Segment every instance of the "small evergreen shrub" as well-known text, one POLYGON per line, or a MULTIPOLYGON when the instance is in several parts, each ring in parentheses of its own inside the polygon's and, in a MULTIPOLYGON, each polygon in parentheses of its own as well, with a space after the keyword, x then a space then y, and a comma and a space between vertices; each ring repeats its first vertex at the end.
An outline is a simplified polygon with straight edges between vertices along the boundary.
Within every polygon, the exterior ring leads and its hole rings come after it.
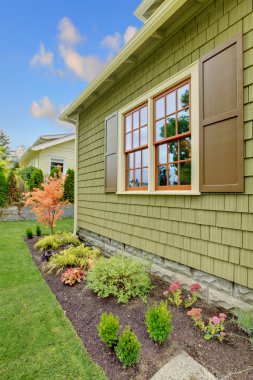
POLYGON ((57 167, 53 167, 50 173, 50 177, 54 178, 55 177, 59 178, 60 176, 59 172, 59 168, 57 167))
POLYGON ((170 312, 167 308, 167 302, 161 301, 159 305, 155 304, 150 308, 148 310, 146 314, 146 322, 147 330, 151 339, 161 344, 169 338, 173 328, 171 322, 171 318, 172 316, 170 312))
POLYGON ((4 207, 6 203, 7 199, 7 182, 4 174, 2 170, 0 168, 0 207, 4 207))
POLYGON ((127 368, 132 366, 138 362, 140 357, 141 344, 140 343, 133 331, 128 326, 123 332, 121 336, 119 337, 117 346, 115 348, 116 355, 119 360, 123 365, 123 367, 127 368))
POLYGON ((31 175, 34 170, 36 170, 37 169, 33 166, 27 166, 27 167, 20 169, 19 172, 20 177, 24 180, 28 187, 29 190, 30 188, 31 175))
POLYGON ((49 272, 55 271, 58 273, 62 271, 66 267, 79 267, 82 269, 86 270, 90 268, 95 260, 98 258, 101 253, 99 249, 93 249, 89 247, 85 247, 82 245, 75 247, 70 247, 59 253, 55 254, 51 256, 48 262, 45 266, 44 269, 49 272))
POLYGON ((31 228, 27 228, 26 231, 26 235, 28 239, 32 239, 33 237, 33 232, 31 228))
POLYGON ((19 191, 18 186, 16 173, 14 169, 10 171, 10 173, 7 180, 7 204, 10 205, 14 205, 20 202, 21 198, 21 194, 19 191))
POLYGON ((75 235, 71 233, 64 232, 62 233, 55 234, 51 235, 48 235, 40 239, 34 246, 35 249, 39 249, 40 253, 44 251, 49 249, 54 250, 58 248, 66 245, 77 246, 81 244, 79 240, 75 235))
POLYGON ((75 177, 74 170, 72 169, 68 169, 66 175, 67 173, 67 176, 64 185, 64 192, 63 199, 71 203, 74 203, 74 175, 75 177))
POLYGON ((67 284, 71 286, 75 284, 76 282, 80 282, 79 283, 84 279, 85 275, 84 271, 80 268, 70 268, 64 272, 61 277, 61 281, 65 284, 67 284))
POLYGON ((129 299, 137 296, 146 301, 148 293, 151 288, 151 281, 144 265, 133 259, 120 256, 114 256, 108 259, 102 257, 89 272, 87 278, 87 286, 100 297, 105 298, 109 297, 111 295, 117 298, 117 303, 128 303, 129 299))
POLYGON ((44 179, 42 170, 37 168, 33 170, 31 174, 30 185, 30 191, 31 191, 35 188, 37 188, 41 189, 41 183, 43 183, 44 179))
POLYGON ((253 311, 243 310, 241 310, 241 309, 237 311, 237 316, 236 323, 242 331, 243 331, 250 336, 253 337, 253 311))
POLYGON ((41 236, 41 230, 40 226, 37 226, 36 229, 36 234, 37 236, 41 236))
POLYGON ((118 338, 118 332, 121 326, 120 327, 119 321, 117 316, 114 316, 111 312, 108 314, 103 312, 100 318, 100 322, 97 327, 98 331, 98 334, 102 342, 103 342, 109 347, 115 346, 117 342, 118 338))

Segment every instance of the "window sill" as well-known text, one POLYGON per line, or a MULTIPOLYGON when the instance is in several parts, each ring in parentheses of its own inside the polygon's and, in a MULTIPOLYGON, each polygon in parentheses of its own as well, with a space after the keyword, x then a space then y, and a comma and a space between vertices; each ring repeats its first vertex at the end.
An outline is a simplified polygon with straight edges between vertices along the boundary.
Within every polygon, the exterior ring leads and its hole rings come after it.
POLYGON ((158 190, 156 191, 126 191, 118 192, 115 194, 120 195, 161 195, 196 195, 201 195, 201 192, 188 190, 177 190, 171 191, 167 190, 158 190))

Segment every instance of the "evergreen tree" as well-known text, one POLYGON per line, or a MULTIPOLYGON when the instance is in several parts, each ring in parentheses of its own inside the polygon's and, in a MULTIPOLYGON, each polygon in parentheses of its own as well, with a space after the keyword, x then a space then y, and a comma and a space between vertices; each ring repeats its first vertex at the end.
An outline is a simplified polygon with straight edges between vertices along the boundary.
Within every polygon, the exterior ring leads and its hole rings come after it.
POLYGON ((60 176, 60 171, 59 167, 53 167, 50 173, 50 177, 54 178, 56 175, 56 178, 59 178, 60 176))
POLYGON ((7 184, 7 201, 8 205, 14 205, 20 202, 21 198, 21 193, 19 192, 16 175, 15 170, 16 169, 12 169, 8 177, 7 184))
POLYGON ((7 182, 5 176, 3 172, 0 167, 0 207, 4 207, 7 199, 7 182))
POLYGON ((67 173, 67 176, 64 185, 64 192, 63 199, 69 201, 70 203, 74 203, 74 180, 75 174, 73 169, 68 169, 66 175, 67 173))
POLYGON ((31 192, 34 188, 38 188, 40 189, 42 188, 41 185, 43 183, 44 179, 42 170, 37 168, 33 170, 31 174, 30 185, 30 190, 31 192))
POLYGON ((10 139, 9 137, 3 129, 0 129, 0 147, 4 148, 3 149, 3 153, 1 158, 4 159, 10 154, 10 139))

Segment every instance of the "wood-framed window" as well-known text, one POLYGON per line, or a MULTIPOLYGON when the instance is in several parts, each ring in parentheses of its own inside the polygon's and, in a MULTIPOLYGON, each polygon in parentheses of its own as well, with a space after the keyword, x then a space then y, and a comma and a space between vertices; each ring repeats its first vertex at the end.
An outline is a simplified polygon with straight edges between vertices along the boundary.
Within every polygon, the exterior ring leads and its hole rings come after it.
POLYGON ((154 117, 153 120, 154 128, 153 132, 155 149, 155 188, 158 190, 191 190, 191 102, 190 89, 191 87, 190 78, 181 82, 157 96, 153 100, 154 117))
POLYGON ((148 106, 146 102, 124 115, 124 142, 125 148, 126 178, 125 182, 126 184, 126 190, 148 190, 148 106))

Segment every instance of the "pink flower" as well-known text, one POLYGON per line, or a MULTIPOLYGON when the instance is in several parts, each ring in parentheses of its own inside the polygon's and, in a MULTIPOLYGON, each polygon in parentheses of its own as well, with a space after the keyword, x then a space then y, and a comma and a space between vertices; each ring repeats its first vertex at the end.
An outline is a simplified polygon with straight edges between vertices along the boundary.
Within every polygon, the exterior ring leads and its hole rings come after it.
POLYGON ((169 288, 169 291, 173 293, 174 292, 179 289, 181 285, 179 280, 177 280, 171 284, 169 288))
POLYGON ((219 317, 222 322, 226 320, 227 319, 227 315, 225 313, 221 313, 220 312, 219 317))
POLYGON ((167 290, 163 292, 163 295, 166 296, 169 294, 169 291, 167 290))
POLYGON ((192 308, 191 310, 187 312, 187 316, 188 314, 191 318, 192 317, 197 320, 201 320, 202 316, 201 313, 202 315, 202 309, 200 308, 192 308))
POLYGON ((201 285, 198 283, 194 283, 190 285, 190 288, 191 292, 199 292, 197 291, 201 290, 201 285))
POLYGON ((220 323, 220 321, 221 321, 219 317, 215 316, 214 315, 211 319, 212 323, 216 325, 220 323))

